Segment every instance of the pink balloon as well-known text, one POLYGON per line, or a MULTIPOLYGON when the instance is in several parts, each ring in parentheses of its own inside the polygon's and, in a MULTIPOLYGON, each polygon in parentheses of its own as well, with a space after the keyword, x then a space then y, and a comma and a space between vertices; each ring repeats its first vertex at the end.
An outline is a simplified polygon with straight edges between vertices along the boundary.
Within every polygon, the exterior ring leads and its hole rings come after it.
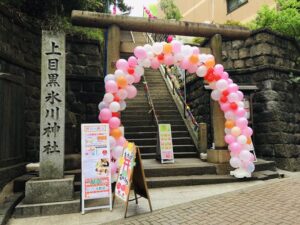
POLYGON ((216 64, 214 68, 214 72, 216 75, 220 75, 221 76, 224 71, 224 67, 220 64, 216 64))
POLYGON ((236 139, 233 135, 229 134, 226 134, 228 135, 225 135, 225 142, 228 144, 230 144, 236 141, 236 139))
POLYGON ((182 44, 178 41, 174 40, 171 42, 172 46, 172 50, 175 54, 180 52, 181 50, 181 48, 182 44))
POLYGON ((169 35, 167 38, 167 42, 169 43, 173 40, 173 36, 169 35))
POLYGON ((188 69, 190 64, 188 58, 184 58, 181 62, 180 65, 181 68, 186 70, 187 69, 188 69))
POLYGON ((249 127, 247 127, 242 130, 242 134, 248 137, 252 136, 253 132, 253 130, 249 127))
POLYGON ((124 144, 125 146, 126 140, 122 135, 121 137, 117 139, 116 144, 117 142, 117 146, 122 146, 123 148, 124 144))
POLYGON ((113 177, 117 172, 117 162, 111 162, 110 169, 111 167, 111 173, 113 177))
POLYGON ((160 63, 158 59, 157 58, 153 58, 151 61, 151 68, 154 69, 158 69, 160 65, 160 63))
POLYGON ((139 83, 141 79, 141 76, 137 75, 134 75, 134 83, 139 83))
POLYGON ((132 85, 128 85, 126 88, 128 94, 127 98, 128 96, 128 99, 130 99, 134 98, 137 94, 137 89, 132 85))
POLYGON ((237 91, 238 99, 240 101, 244 98, 244 94, 240 91, 237 91))
POLYGON ((132 56, 131 55, 128 59, 128 63, 129 67, 135 67, 137 65, 137 61, 136 57, 132 56))
POLYGON ((169 66, 170 65, 174 64, 174 56, 173 58, 172 54, 166 54, 164 57, 164 63, 169 66))
POLYGON ((247 119, 242 117, 243 118, 238 118, 236 121, 236 126, 237 126, 242 129, 246 128, 248 124, 248 120, 247 119))
POLYGON ((193 54, 199 54, 200 52, 199 48, 195 46, 193 46, 192 49, 193 54))
POLYGON ((233 84, 229 84, 228 89, 229 92, 237 92, 238 90, 238 86, 236 84, 232 83, 233 84))
POLYGON ((239 143, 235 142, 234 142, 230 144, 229 147, 229 148, 231 151, 232 152, 235 154, 239 154, 242 148, 242 147, 239 143))
POLYGON ((126 90, 124 89, 119 89, 117 93, 117 96, 122 100, 126 99, 128 94, 126 90))
POLYGON ((111 116, 112 118, 112 113, 109 109, 105 108, 100 111, 100 115, 99 115, 101 120, 107 120, 105 121, 110 120, 111 116))
POLYGON ((198 67, 196 66, 198 65, 189 65, 188 69, 187 69, 189 73, 195 73, 196 72, 198 67))
POLYGON ((238 108, 235 112, 236 116, 241 117, 245 116, 246 112, 243 108, 239 107, 238 108))
POLYGON ((228 73, 226 72, 224 72, 221 74, 221 78, 227 80, 229 77, 228 73))
POLYGON ((119 159, 123 152, 123 147, 121 146, 117 146, 115 147, 111 150, 111 154, 114 159, 119 159))
POLYGON ((143 59, 147 58, 147 54, 146 50, 142 47, 141 46, 137 46, 134 50, 134 55, 139 59, 143 59))
POLYGON ((221 110, 224 112, 226 112, 230 110, 230 104, 228 103, 221 103, 221 110))
POLYGON ((116 82, 112 80, 110 80, 105 83, 105 88, 106 92, 112 93, 116 93, 118 91, 118 87, 116 82))
POLYGON ((128 62, 124 59, 119 59, 116 63, 116 64, 117 69, 124 70, 122 71, 127 71, 128 67, 128 62))
POLYGON ((112 117, 109 121, 109 125, 111 129, 114 129, 119 127, 121 123, 120 119, 117 117, 112 117))

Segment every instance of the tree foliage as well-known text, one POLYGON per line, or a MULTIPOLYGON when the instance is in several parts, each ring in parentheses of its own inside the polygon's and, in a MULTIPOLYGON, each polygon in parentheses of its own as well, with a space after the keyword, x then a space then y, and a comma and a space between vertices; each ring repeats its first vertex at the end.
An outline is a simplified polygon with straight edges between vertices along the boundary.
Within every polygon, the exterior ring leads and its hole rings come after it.
MULTIPOLYGON (((86 10, 100 12, 106 12, 109 5, 113 4, 115 0, 0 0, 0 2, 4 2, 6 4, 16 8, 30 16, 40 19, 47 19, 50 17, 55 17, 59 16, 68 17, 70 16, 72 10, 86 10)), ((117 3, 118 8, 122 11, 126 11, 131 9, 124 2, 124 0, 118 0, 117 3)))
POLYGON ((294 37, 300 39, 300 0, 276 0, 278 6, 277 9, 272 9, 267 6, 263 6, 259 11, 256 19, 252 24, 251 28, 257 29, 260 28, 269 28, 273 30, 289 36, 294 37))
POLYGON ((167 19, 174 19, 178 21, 179 20, 182 18, 179 8, 174 4, 173 0, 161 0, 159 4, 162 11, 164 12, 166 20, 167 19))

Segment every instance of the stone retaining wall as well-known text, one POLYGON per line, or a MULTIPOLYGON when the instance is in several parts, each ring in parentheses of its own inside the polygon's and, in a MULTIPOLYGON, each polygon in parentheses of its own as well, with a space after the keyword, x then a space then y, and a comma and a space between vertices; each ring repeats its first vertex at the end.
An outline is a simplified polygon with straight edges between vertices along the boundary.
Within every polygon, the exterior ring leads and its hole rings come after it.
MULTIPOLYGON (((1 5, 0 6, 0 72, 13 74, 25 77, 25 127, 26 135, 25 139, 26 157, 26 161, 38 161, 39 155, 39 124, 40 116, 39 112, 40 108, 40 83, 41 79, 40 75, 41 37, 41 30, 30 21, 28 21, 14 12, 1 5)), ((66 100, 67 104, 66 121, 66 153, 80 152, 80 122, 97 122, 97 105, 103 94, 103 51, 102 46, 97 40, 88 40, 77 37, 67 37, 66 58, 67 93, 66 100)))
MULTIPOLYGON (((300 170, 300 96, 299 92, 300 88, 300 84, 293 84, 291 81, 292 76, 300 76, 300 45, 294 40, 271 32, 267 30, 255 31, 247 40, 223 41, 223 64, 233 80, 239 84, 255 85, 260 89, 253 94, 253 105, 254 139, 257 156, 276 161, 279 168, 290 170, 300 170)), ((202 79, 192 76, 187 81, 188 103, 198 121, 208 123, 209 143, 210 147, 213 141, 211 128, 210 107, 208 97, 211 92, 204 90, 202 79)))

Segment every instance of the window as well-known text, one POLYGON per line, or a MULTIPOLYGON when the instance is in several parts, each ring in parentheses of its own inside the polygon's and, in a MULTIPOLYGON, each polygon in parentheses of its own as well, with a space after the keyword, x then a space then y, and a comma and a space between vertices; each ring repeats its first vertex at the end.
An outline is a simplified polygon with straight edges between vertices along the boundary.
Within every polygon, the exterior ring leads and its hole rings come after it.
POLYGON ((244 4, 248 2, 248 0, 227 0, 227 11, 228 15, 230 13, 244 4))

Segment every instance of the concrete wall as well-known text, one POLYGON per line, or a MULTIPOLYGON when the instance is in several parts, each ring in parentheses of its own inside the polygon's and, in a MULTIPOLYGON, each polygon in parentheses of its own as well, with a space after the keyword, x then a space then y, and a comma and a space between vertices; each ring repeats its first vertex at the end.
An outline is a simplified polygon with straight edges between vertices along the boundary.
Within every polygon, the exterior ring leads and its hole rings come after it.
MULTIPOLYGON (((300 170, 300 96, 299 92, 300 88, 300 84, 291 83, 291 75, 296 76, 300 76, 300 45, 294 40, 271 32, 267 30, 255 31, 247 40, 223 41, 223 63, 231 78, 238 84, 254 84, 260 89, 254 93, 253 98, 254 141, 257 155, 264 158, 275 160, 279 168, 291 170, 300 170)), ((208 100, 209 92, 202 89, 203 83, 201 79, 191 76, 188 82, 188 90, 189 96, 187 100, 197 118, 198 122, 204 122, 208 123, 209 138, 209 145, 212 142, 211 119, 208 115, 210 105, 208 100)))
MULTIPOLYGON (((224 23, 228 20, 231 20, 243 22, 243 23, 248 22, 254 19, 258 10, 264 5, 267 5, 272 7, 276 7, 275 0, 248 0, 248 2, 243 5, 235 10, 227 14, 227 0, 187 0, 189 1, 181 0, 174 0, 174 2, 179 8, 184 21, 199 22, 203 22, 207 21, 215 23, 224 23)), ((164 17, 161 11, 160 13, 160 17, 164 17)))
MULTIPOLYGON (((28 21, 22 17, 22 20, 13 12, 0 5, 0 72, 13 74, 25 78, 25 139, 26 161, 38 161, 39 155, 39 122, 40 118, 39 114, 40 106, 40 64, 41 30, 30 21, 28 21)), ((97 40, 88 40, 77 37, 67 37, 67 57, 66 62, 67 90, 66 103, 67 101, 66 122, 66 154, 80 151, 80 122, 97 122, 97 105, 103 94, 103 51, 102 46, 97 40)))

